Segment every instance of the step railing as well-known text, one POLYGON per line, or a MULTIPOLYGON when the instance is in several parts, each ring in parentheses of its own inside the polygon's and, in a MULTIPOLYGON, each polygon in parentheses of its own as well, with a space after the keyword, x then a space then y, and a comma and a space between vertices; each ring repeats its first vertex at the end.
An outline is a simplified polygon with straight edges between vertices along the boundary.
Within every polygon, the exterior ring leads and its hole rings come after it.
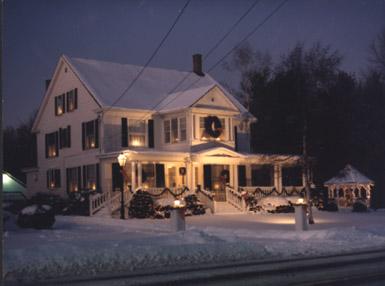
MULTIPOLYGON (((103 193, 101 193, 93 195, 89 197, 89 215, 92 216, 97 212, 104 207, 108 207, 111 213, 119 209, 121 205, 121 192, 115 192, 113 193, 107 192, 103 193)), ((125 191, 123 195, 124 195, 124 199, 125 205, 127 205, 131 199, 132 195, 130 191, 125 191)))
POLYGON ((89 215, 91 216, 95 214, 98 211, 105 206, 109 198, 109 193, 107 192, 105 193, 100 193, 93 195, 89 196, 89 215))
POLYGON ((246 202, 243 195, 232 187, 228 185, 225 188, 226 192, 227 202, 236 208, 243 212, 247 210, 246 202))
MULTIPOLYGON (((121 207, 121 192, 116 192, 118 193, 114 193, 111 197, 110 204, 111 212, 113 212, 117 210, 121 207)), ((124 202, 126 206, 130 201, 132 195, 130 191, 126 191, 123 193, 124 197, 124 202)))
POLYGON ((200 188, 199 186, 196 191, 196 194, 199 201, 205 206, 210 209, 212 213, 215 213, 215 205, 216 203, 214 199, 214 194, 213 194, 210 192, 200 188))

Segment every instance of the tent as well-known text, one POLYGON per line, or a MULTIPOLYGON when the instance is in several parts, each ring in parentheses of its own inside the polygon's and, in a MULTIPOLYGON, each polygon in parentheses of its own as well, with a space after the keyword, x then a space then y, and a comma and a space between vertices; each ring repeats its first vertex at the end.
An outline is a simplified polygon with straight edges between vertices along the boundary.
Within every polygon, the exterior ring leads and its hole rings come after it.
POLYGON ((328 189, 328 193, 329 199, 336 199, 339 205, 348 206, 352 204, 355 200, 359 199, 365 201, 367 205, 369 205, 371 194, 371 190, 374 185, 374 181, 373 181, 352 166, 348 164, 334 177, 326 181, 324 184, 328 189))

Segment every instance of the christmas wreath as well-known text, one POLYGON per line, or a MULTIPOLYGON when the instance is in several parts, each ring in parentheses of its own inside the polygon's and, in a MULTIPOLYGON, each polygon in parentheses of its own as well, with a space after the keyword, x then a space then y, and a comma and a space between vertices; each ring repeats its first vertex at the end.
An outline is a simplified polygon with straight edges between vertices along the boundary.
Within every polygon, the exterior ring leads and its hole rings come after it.
POLYGON ((222 124, 219 118, 215 116, 209 116, 205 118, 205 131, 210 137, 217 138, 220 136, 223 130, 222 124))

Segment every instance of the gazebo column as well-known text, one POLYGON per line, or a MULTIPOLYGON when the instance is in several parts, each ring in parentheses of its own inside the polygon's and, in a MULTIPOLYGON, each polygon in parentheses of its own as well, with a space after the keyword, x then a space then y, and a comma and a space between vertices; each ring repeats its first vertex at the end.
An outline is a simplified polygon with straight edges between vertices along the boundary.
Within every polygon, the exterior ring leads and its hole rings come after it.
POLYGON ((282 192, 282 178, 281 174, 282 170, 280 165, 274 165, 274 186, 277 190, 278 192, 282 192))

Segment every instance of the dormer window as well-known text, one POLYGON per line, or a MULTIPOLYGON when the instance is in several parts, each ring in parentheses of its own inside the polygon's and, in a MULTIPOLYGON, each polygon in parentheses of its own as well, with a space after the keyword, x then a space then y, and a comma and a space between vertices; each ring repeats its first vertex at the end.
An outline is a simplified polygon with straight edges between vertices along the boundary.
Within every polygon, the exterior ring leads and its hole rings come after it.
POLYGON ((77 88, 74 89, 66 93, 67 101, 67 112, 71 112, 77 109, 77 88))
POLYGON ((56 96, 55 99, 55 115, 58 116, 62 115, 65 111, 65 94, 61 94, 63 95, 56 96))
POLYGON ((98 148, 99 139, 98 136, 99 132, 98 131, 98 119, 82 123, 82 144, 83 150, 90 149, 98 148))

